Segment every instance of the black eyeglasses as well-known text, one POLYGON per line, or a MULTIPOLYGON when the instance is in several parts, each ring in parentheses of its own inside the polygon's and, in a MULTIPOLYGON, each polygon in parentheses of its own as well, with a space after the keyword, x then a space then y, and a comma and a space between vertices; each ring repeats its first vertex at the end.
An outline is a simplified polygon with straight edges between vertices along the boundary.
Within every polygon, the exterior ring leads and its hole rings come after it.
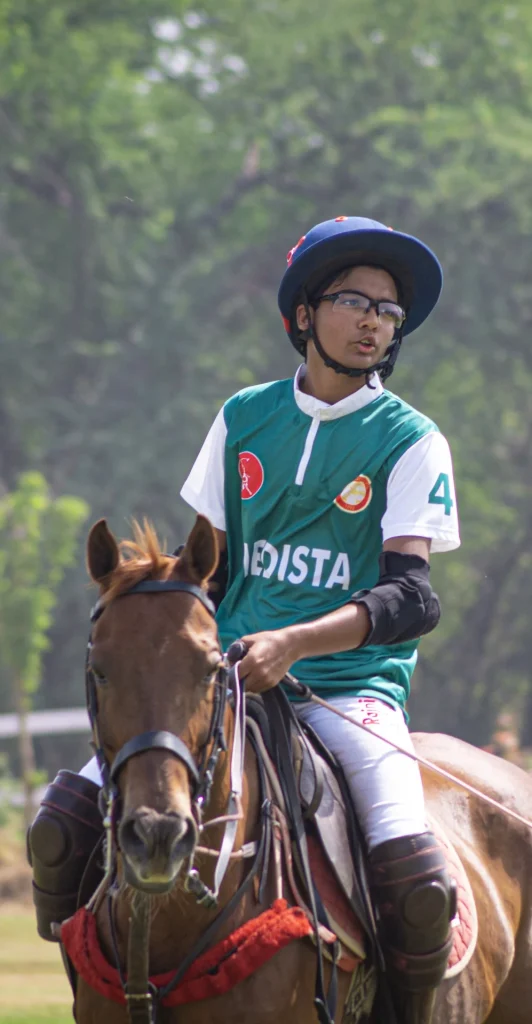
POLYGON ((392 322, 396 329, 400 328, 406 319, 406 314, 403 308, 396 302, 385 300, 374 300, 362 293, 348 290, 318 296, 313 301, 313 306, 325 301, 331 302, 333 311, 347 312, 352 311, 359 313, 368 313, 373 307, 379 319, 392 322))

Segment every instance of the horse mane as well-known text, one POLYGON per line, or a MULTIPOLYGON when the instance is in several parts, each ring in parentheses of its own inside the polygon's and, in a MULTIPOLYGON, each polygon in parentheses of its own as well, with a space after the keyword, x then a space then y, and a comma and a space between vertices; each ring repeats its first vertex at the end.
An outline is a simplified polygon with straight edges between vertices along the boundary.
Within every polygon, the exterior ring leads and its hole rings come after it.
POLYGON ((138 583, 146 579, 167 580, 176 566, 176 558, 163 553, 154 525, 148 520, 144 518, 142 526, 135 518, 132 523, 134 536, 134 540, 123 540, 119 541, 120 561, 109 577, 109 585, 103 597, 106 604, 129 590, 138 583))

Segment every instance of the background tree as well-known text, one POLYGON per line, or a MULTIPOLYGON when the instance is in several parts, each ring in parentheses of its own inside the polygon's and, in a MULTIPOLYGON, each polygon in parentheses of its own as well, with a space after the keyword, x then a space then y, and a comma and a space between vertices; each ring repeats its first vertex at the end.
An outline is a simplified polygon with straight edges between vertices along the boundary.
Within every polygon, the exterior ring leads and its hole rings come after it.
MULTIPOLYGON (((364 213, 427 240, 442 259, 447 283, 435 317, 404 346, 392 387, 437 421, 450 440, 455 459, 463 542, 460 552, 434 559, 433 575, 444 606, 443 624, 423 645, 411 706, 413 726, 445 730, 484 744, 503 705, 519 716, 524 742, 532 744, 531 642, 526 609, 530 604, 532 380, 531 322, 532 134, 532 8, 525 2, 502 4, 495 0, 442 0, 437 9, 419 0, 278 0, 206 0, 192 7, 181 0, 108 0, 4 0, 0 5, 0 295, 0 478, 11 488, 20 470, 37 466, 57 493, 76 492, 89 503, 94 518, 105 513, 119 533, 128 533, 127 517, 151 515, 170 542, 179 542, 192 517, 178 497, 180 485, 220 403, 239 386, 294 372, 295 360, 275 307, 286 252, 313 222, 343 213, 364 213)), ((39 699, 48 706, 82 702, 82 660, 89 600, 79 546, 76 572, 65 582, 39 699)), ((41 749, 51 770, 59 766, 52 745, 41 749)), ((70 764, 85 756, 72 746, 70 764)))
POLYGON ((28 826, 33 817, 32 793, 34 784, 35 764, 32 741, 27 726, 27 715, 40 683, 43 653, 48 646, 48 634, 52 621, 52 614, 66 569, 72 564, 79 530, 88 513, 88 507, 82 500, 69 496, 52 498, 44 479, 39 473, 25 473, 20 476, 17 489, 0 499, 0 660, 8 681, 13 705, 19 716, 19 758, 25 798, 25 819, 28 826))

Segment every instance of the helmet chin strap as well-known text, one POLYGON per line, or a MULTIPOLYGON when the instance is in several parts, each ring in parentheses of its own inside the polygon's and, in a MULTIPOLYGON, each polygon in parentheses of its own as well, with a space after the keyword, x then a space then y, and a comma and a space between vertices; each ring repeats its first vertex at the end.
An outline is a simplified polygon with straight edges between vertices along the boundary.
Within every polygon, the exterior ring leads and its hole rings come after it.
POLYGON ((398 331, 396 336, 386 351, 384 359, 366 369, 348 367, 329 356, 320 342, 314 327, 309 304, 306 293, 303 294, 303 301, 309 325, 307 329, 308 338, 312 340, 317 351, 324 364, 338 374, 342 374, 352 378, 365 376, 370 387, 369 380, 373 373, 379 373, 382 381, 386 380, 392 373, 397 359, 402 341, 402 328, 398 331))

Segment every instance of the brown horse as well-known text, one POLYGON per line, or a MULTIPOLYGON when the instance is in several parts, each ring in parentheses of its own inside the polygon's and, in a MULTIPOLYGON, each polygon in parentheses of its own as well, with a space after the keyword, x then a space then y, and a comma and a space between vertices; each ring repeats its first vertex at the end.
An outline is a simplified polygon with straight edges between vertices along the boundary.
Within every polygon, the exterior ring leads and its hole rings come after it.
MULTIPOLYGON (((178 560, 163 555, 152 529, 137 530, 136 541, 120 549, 103 521, 93 526, 88 539, 88 568, 99 587, 104 610, 94 624, 90 662, 97 684, 97 712, 101 744, 109 764, 131 739, 152 730, 168 730, 182 740, 198 763, 210 734, 221 653, 214 620, 201 601, 189 592, 136 593, 120 601, 140 580, 180 581, 204 589, 217 563, 216 537, 208 520, 200 515, 178 560)), ((429 772, 424 779, 429 810, 444 825, 463 859, 476 899, 480 926, 477 949, 464 973, 440 986, 434 1024, 529 1024, 532 1014, 532 832, 429 772)), ((152 897, 149 966, 151 975, 175 969, 237 889, 250 864, 233 856, 222 884, 217 909, 201 906, 182 884, 184 866, 197 839, 197 824, 192 813, 190 772, 185 762, 166 749, 146 749, 127 760, 118 778, 122 809, 118 829, 118 883, 113 890, 110 916, 103 901, 96 912, 98 936, 107 960, 114 963, 112 925, 121 966, 125 970, 132 904, 136 890, 168 893, 152 897)), ((314 1002, 317 951, 309 939, 299 939, 287 945, 252 974, 224 994, 161 1011, 157 1024, 311 1024, 317 1020, 314 1002)), ((532 819, 532 781, 522 770, 450 737, 418 735, 417 750, 532 819)), ((258 767, 250 742, 245 747, 243 791, 234 852, 258 839, 260 810, 258 767)), ((75 1009, 78 1024, 128 1024, 127 1010, 99 994, 79 978, 75 1009)), ((204 819, 212 819, 227 814, 234 715, 228 705, 224 723, 228 751, 219 757, 204 819)), ((266 909, 276 897, 271 880, 259 899, 257 886, 250 887, 216 934, 215 943, 266 909)), ((201 877, 212 889, 215 859, 204 853, 195 860, 201 877)), ((200 842, 218 850, 224 834, 223 823, 206 830, 200 842)), ((340 971, 336 1021, 340 1023, 350 978, 340 971)))

